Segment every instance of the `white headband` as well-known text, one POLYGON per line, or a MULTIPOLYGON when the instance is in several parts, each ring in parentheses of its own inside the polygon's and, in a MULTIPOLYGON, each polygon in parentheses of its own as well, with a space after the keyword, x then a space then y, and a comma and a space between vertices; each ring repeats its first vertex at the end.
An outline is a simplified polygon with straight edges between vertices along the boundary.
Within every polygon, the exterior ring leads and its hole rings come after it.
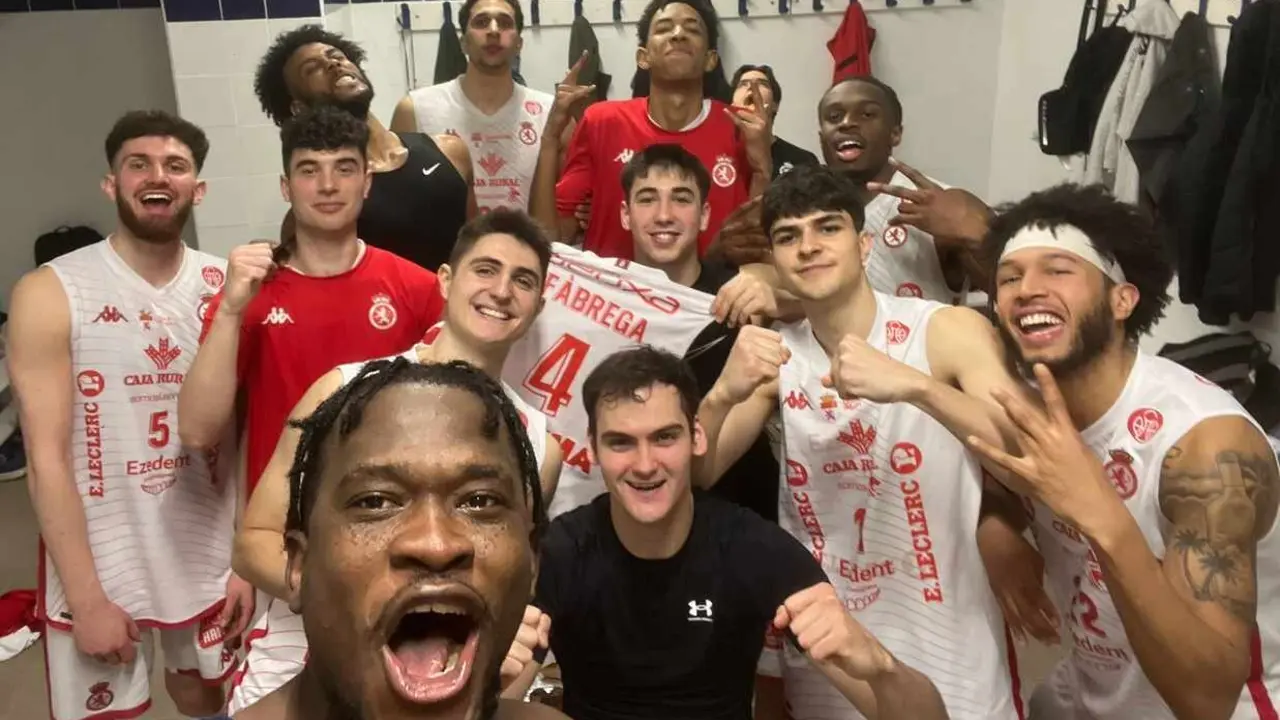
POLYGON ((1094 266, 1114 282, 1121 284, 1126 282, 1125 275, 1118 262, 1106 259, 1097 251, 1089 237, 1077 227, 1065 224, 1050 228, 1039 226, 1028 226, 1023 228, 1011 238, 1005 246, 1000 257, 1001 262, 1011 254, 1027 248, 1045 248, 1070 253, 1094 266))

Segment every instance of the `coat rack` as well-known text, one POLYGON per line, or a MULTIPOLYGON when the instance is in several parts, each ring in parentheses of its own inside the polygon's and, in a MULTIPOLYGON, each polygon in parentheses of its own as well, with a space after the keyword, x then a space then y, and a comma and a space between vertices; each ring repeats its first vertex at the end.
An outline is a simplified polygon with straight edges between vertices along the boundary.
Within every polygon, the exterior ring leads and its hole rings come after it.
POLYGON ((1230 27, 1243 10, 1255 0, 1131 0, 1127 2, 1113 0, 1108 7, 1108 18, 1114 18, 1127 12, 1131 12, 1142 2, 1164 1, 1169 3, 1174 12, 1180 17, 1188 13, 1197 13, 1205 17, 1209 25, 1217 27, 1230 27))

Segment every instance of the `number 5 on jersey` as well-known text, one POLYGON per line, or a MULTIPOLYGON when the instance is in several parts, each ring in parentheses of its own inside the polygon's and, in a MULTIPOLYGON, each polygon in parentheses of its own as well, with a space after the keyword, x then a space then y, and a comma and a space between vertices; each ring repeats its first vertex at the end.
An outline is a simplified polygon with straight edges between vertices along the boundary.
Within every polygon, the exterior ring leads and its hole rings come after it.
POLYGON ((158 411, 151 414, 148 438, 148 443, 152 448, 159 449, 166 447, 169 442, 171 429, 167 421, 169 411, 158 411))
POLYGON ((536 362, 523 381, 523 386, 539 398, 540 410, 549 417, 557 416, 559 410, 567 406, 573 400, 572 389, 590 350, 590 345, 573 335, 563 334, 536 362))

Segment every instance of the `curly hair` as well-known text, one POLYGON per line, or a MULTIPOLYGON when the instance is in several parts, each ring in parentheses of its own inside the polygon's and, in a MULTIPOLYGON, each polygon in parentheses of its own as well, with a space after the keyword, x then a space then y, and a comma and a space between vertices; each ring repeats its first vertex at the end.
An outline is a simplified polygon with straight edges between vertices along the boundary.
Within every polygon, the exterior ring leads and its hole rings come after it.
MULTIPOLYGON (((719 28, 718 14, 713 4, 708 0, 652 0, 642 12, 637 25, 638 46, 647 46, 653 19, 660 10, 673 3, 688 4, 698 15, 706 28, 708 50, 718 50, 719 28)), ((713 69, 704 74, 703 89, 703 96, 727 103, 732 102, 733 90, 726 77, 722 61, 717 63, 713 69)), ((633 76, 631 85, 633 98, 648 97, 651 90, 651 72, 637 68, 633 76)))
POLYGON ((108 164, 114 168, 117 157, 124 144, 131 140, 144 137, 171 137, 186 145, 191 152, 198 173, 202 168, 210 148, 210 144, 203 130, 191 122, 162 110, 140 110, 127 112, 116 121, 105 141, 105 151, 108 164))
POLYGON ((855 231, 859 232, 864 228, 865 216, 863 205, 859 198, 857 184, 846 175, 824 166, 799 166, 775 179, 764 193, 761 214, 761 224, 765 234, 772 238, 774 224, 781 219, 802 217, 820 211, 844 212, 851 216, 855 231))
POLYGON ((290 94, 285 76, 285 66, 298 49, 309 44, 318 43, 329 45, 339 50, 360 69, 366 56, 362 48, 352 41, 340 35, 326 30, 318 24, 308 24, 278 36, 260 62, 257 68, 254 85, 255 92, 264 112, 279 126, 283 124, 292 114, 292 106, 294 99, 290 94))
POLYGON ((289 174, 292 155, 298 149, 321 151, 331 151, 348 148, 357 150, 364 158, 369 138, 369 129, 365 122, 333 106, 321 105, 306 108, 284 122, 281 131, 282 154, 285 173, 289 174))
MULTIPOLYGON (((1149 214, 1136 206, 1116 200, 1103 186, 1066 183, 1030 195, 1024 199, 1001 207, 988 233, 982 255, 993 278, 1003 250, 1012 237, 1026 227, 1053 228, 1065 225, 1074 226, 1088 236, 1099 254, 1119 264, 1127 282, 1139 290, 1139 300, 1131 315, 1125 321, 1125 335, 1131 342, 1148 333, 1163 315, 1170 300, 1168 289, 1174 275, 1165 247, 1149 214)), ((1113 283, 1107 278, 1107 288, 1113 283)))

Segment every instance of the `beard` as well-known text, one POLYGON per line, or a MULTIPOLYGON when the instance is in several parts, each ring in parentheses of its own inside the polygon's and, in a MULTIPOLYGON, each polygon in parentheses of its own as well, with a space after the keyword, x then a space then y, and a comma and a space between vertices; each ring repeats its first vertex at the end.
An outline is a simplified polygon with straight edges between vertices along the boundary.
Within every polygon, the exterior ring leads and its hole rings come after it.
POLYGON ((342 98, 331 96, 318 99, 316 104, 328 104, 349 113, 362 121, 367 119, 374 96, 374 90, 366 77, 365 79, 366 89, 358 94, 350 97, 342 98))
POLYGON ((1104 298, 1082 318, 1067 353, 1058 359, 1029 362, 1025 357, 1019 344, 1004 322, 997 323, 1000 336, 1010 356, 1017 358, 1018 367, 1025 376, 1032 377, 1031 365, 1039 361, 1046 366, 1056 378, 1060 379, 1076 372, 1092 363, 1111 345, 1115 332, 1114 315, 1109 304, 1104 298))
POLYGON ((118 218, 121 223, 134 237, 145 242, 155 244, 164 244, 179 240, 183 229, 194 207, 190 201, 183 203, 175 199, 175 213, 168 219, 149 219, 138 216, 130 205, 127 199, 117 194, 116 201, 118 218))

